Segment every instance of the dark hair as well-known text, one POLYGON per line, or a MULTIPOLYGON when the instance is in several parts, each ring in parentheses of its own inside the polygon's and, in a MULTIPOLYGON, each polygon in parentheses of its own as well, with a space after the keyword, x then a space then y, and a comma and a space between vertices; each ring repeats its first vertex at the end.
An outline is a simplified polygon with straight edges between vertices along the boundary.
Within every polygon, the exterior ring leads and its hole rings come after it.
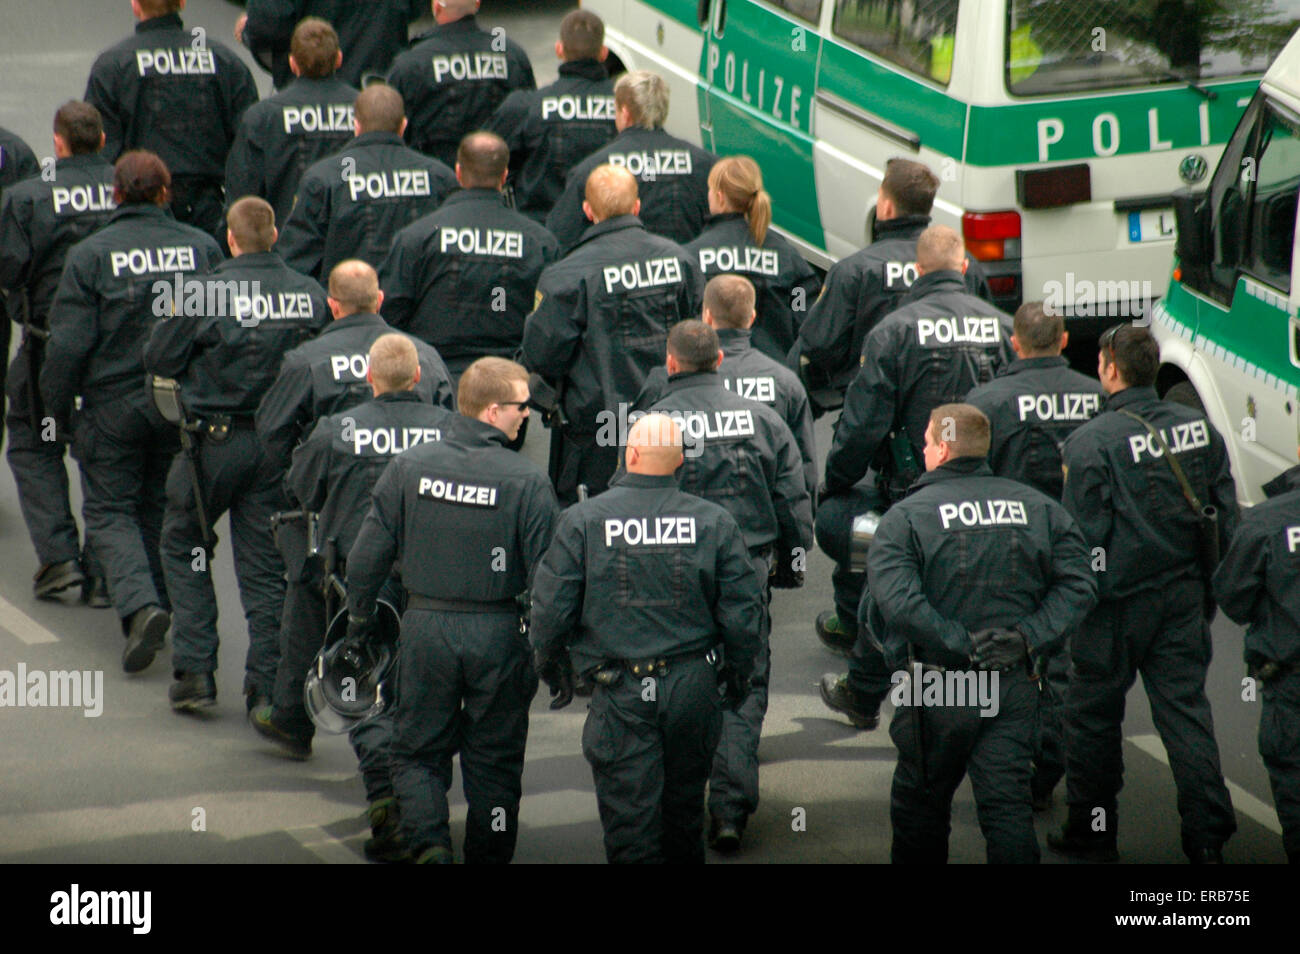
POLYGON ((579 9, 571 12, 564 17, 560 29, 560 41, 566 58, 570 60, 591 59, 597 58, 604 43, 604 24, 599 16, 589 11, 579 9))
POLYGON ((1159 346, 1147 328, 1126 324, 1114 325, 1099 338, 1099 347, 1104 365, 1108 366, 1113 363, 1118 369, 1120 376, 1127 385, 1135 387, 1145 387, 1154 385, 1159 367, 1159 346))
POLYGON ((306 17, 297 24, 291 38, 290 53, 297 65, 302 76, 310 78, 327 78, 335 73, 337 60, 340 49, 339 37, 330 23, 318 17, 306 17))
POLYGON ((901 215, 929 215, 939 186, 939 180, 926 164, 902 158, 888 160, 881 188, 894 203, 901 215))
POLYGON ((478 131, 466 135, 461 141, 457 150, 456 161, 460 168, 461 177, 466 188, 499 188, 509 163, 509 149, 505 141, 494 132, 478 131))
POLYGON ((717 366, 720 347, 718 336, 714 330, 699 320, 692 319, 677 323, 670 331, 667 343, 668 352, 675 358, 684 372, 696 372, 712 370, 717 366))
POLYGON ((73 155, 92 154, 100 150, 103 133, 102 118, 98 110, 90 103, 74 100, 63 104, 54 115, 53 132, 65 141, 73 155))
POLYGON ((1042 301, 1023 303, 1016 311, 1013 321, 1014 333, 1021 347, 1029 354, 1059 354, 1061 338, 1065 331, 1064 318, 1057 312, 1048 310, 1042 301))
POLYGON ((119 204, 134 203, 160 203, 166 202, 171 183, 171 175, 164 161, 154 153, 142 150, 133 150, 123 154, 115 163, 114 184, 119 204))

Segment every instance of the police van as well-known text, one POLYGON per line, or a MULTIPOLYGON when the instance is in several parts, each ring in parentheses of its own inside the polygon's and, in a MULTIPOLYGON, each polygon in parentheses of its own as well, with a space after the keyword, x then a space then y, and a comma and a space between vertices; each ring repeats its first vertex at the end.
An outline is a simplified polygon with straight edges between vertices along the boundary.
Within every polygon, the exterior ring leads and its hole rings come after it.
POLYGON ((1201 407, 1226 441, 1241 500, 1250 504, 1263 499, 1261 485, 1295 462, 1300 430, 1300 289, 1295 288, 1297 194, 1300 189, 1300 34, 1296 34, 1273 64, 1226 146, 1220 163, 1204 191, 1185 190, 1174 197, 1178 234, 1175 260, 1168 292, 1152 312, 1152 330, 1160 343, 1162 364, 1156 386, 1168 398, 1201 407))
POLYGON ((869 241, 868 215, 888 159, 899 155, 926 162, 942 178, 934 219, 960 230, 972 255, 983 261, 998 304, 1013 309, 1023 297, 1055 299, 1079 333, 1097 329, 1100 314, 1141 315, 1165 287, 1173 249, 1172 191, 1201 181, 1213 166, 1266 68, 1300 22, 1300 0, 1205 3, 1197 0, 582 0, 607 23, 606 44, 623 67, 659 71, 672 88, 668 130, 721 154, 746 153, 760 162, 778 226, 809 259, 825 267, 869 241))

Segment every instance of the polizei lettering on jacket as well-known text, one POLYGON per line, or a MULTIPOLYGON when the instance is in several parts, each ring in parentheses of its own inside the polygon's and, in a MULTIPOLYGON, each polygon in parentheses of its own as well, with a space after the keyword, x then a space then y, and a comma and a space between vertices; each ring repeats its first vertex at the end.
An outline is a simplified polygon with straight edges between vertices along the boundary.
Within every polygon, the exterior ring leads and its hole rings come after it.
POLYGON ((758 377, 746 377, 724 378, 723 382, 724 386, 742 398, 770 405, 775 403, 776 398, 775 379, 770 376, 760 376, 758 377))
POLYGON ((744 272, 776 277, 779 273, 778 253, 774 250, 768 250, 747 246, 736 247, 700 248, 699 253, 700 269, 705 272, 744 272))
POLYGON ((1017 397, 1017 408, 1020 422, 1028 421, 1031 415, 1039 421, 1066 422, 1087 422, 1100 410, 1101 395, 1092 393, 1059 393, 1057 394, 1022 394, 1017 397))
POLYGON ((612 295, 617 287, 629 291, 644 288, 682 283, 682 272, 680 260, 674 257, 667 257, 638 262, 607 266, 602 270, 607 293, 612 295))
MULTIPOLYGON (((1209 446, 1210 442, 1208 423, 1204 420, 1197 420, 1174 425, 1170 428, 1157 428, 1158 432, 1171 452, 1175 454, 1209 446)), ((1138 463, 1144 454, 1152 458, 1163 457, 1163 449, 1159 441, 1146 431, 1129 437, 1129 444, 1134 463, 1138 463)))
POLYGON ((316 105, 286 106, 282 109, 283 126, 285 134, 319 132, 335 132, 351 134, 354 130, 354 107, 350 104, 314 104, 316 105))
POLYGON ((691 411, 683 413, 669 412, 669 416, 673 418, 685 435, 693 440, 709 440, 732 437, 747 437, 756 434, 752 410, 720 410, 710 412, 691 411))
POLYGON ((545 96, 541 101, 541 117, 544 121, 554 118, 564 121, 580 120, 613 122, 615 118, 615 101, 613 96, 592 96, 580 97, 572 95, 545 96))
POLYGON ((425 476, 420 478, 417 488, 418 495, 423 498, 458 505, 497 508, 498 486, 470 484, 455 480, 425 476))
POLYGON ((687 516, 669 517, 659 516, 622 519, 606 519, 604 523, 606 548, 612 548, 616 539, 626 546, 643 546, 694 545, 696 541, 696 518, 687 516))
POLYGON ((54 215, 78 214, 90 212, 110 211, 116 208, 113 196, 113 186, 105 184, 81 185, 69 187, 54 187, 51 191, 54 215))
POLYGON ((217 71, 214 53, 210 50, 185 47, 176 49, 137 50, 135 54, 139 76, 144 77, 152 73, 156 75, 215 75, 217 71))
POLYGON ((918 344, 925 346, 960 344, 993 345, 1001 341, 1001 324, 997 317, 968 316, 952 317, 923 318, 917 319, 918 344))
POLYGON ((938 514, 944 530, 949 529, 955 520, 965 527, 973 527, 1007 525, 1029 525, 1024 501, 1000 499, 987 499, 976 501, 965 501, 958 503, 941 503, 938 508, 938 514))
POLYGON ((432 60, 435 82, 442 83, 446 77, 456 80, 471 80, 508 79, 508 59, 503 53, 478 52, 476 53, 461 53, 434 56, 432 60))
POLYGON ((523 234, 517 231, 486 229, 441 227, 440 232, 440 251, 444 254, 452 250, 467 255, 483 255, 510 258, 522 258, 524 254, 523 247, 523 234))
POLYGON ((427 197, 431 195, 430 175, 428 170, 407 169, 399 169, 356 175, 348 175, 346 179, 352 201, 356 201, 363 195, 370 199, 381 199, 411 197, 427 197))
POLYGON ((195 270, 197 258, 195 250, 192 246, 173 246, 145 249, 114 250, 110 254, 110 264, 114 277, 119 277, 124 270, 136 275, 161 272, 186 272, 195 270))
POLYGON ((1300 552, 1300 526, 1288 526, 1286 529, 1286 536, 1288 552, 1295 553, 1300 552))
POLYGON ((693 170, 691 153, 686 150, 677 150, 666 149, 626 153, 611 153, 606 160, 610 165, 621 166, 639 179, 648 180, 663 175, 691 175, 693 170))
POLYGON ((359 456, 365 453, 378 456, 392 456, 400 454, 421 443, 436 442, 441 441, 441 431, 437 428, 407 427, 384 427, 371 429, 363 428, 353 428, 351 444, 355 455, 359 456))

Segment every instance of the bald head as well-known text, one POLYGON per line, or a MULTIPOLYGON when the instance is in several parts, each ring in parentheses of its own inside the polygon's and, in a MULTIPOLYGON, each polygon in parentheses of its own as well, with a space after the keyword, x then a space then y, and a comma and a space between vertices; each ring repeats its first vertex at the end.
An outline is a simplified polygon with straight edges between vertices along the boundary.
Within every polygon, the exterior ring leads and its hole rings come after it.
POLYGON ((479 6, 479 0, 435 0, 431 5, 435 20, 440 24, 454 22, 466 16, 475 14, 479 6))
POLYGON ((586 183, 584 209, 591 221, 597 223, 616 216, 639 214, 640 203, 636 178, 623 167, 605 164, 596 167, 589 175, 586 183))
POLYGON ((963 241, 960 235, 950 227, 942 225, 933 225, 922 232, 917 241, 917 262, 918 270, 921 274, 944 270, 962 271, 966 256, 963 241))
POLYGON ((406 121, 402 96, 392 87, 382 83, 377 83, 368 86, 359 94, 355 102, 354 113, 357 133, 382 132, 401 134, 406 121))
POLYGON ((331 309, 336 319, 359 313, 377 313, 382 303, 382 294, 379 289, 377 273, 373 267, 364 261, 354 259, 341 262, 330 272, 328 287, 331 309))
POLYGON ((672 475, 683 463, 682 437, 680 429, 670 417, 662 414, 649 414, 633 424, 628 434, 626 464, 629 473, 657 476, 672 475))
POLYGON ((369 351, 369 362, 367 376, 375 396, 387 393, 413 390, 420 377, 418 352, 413 341, 403 333, 389 333, 380 336, 373 342, 369 351))

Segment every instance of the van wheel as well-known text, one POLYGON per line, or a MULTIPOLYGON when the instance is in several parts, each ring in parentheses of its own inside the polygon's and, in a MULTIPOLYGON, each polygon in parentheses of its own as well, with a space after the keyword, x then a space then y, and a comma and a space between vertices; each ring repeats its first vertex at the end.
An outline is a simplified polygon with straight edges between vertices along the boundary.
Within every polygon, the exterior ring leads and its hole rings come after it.
POLYGON ((1184 405, 1204 414, 1206 409, 1195 387, 1189 382, 1183 381, 1175 384, 1165 393, 1164 400, 1184 405))

